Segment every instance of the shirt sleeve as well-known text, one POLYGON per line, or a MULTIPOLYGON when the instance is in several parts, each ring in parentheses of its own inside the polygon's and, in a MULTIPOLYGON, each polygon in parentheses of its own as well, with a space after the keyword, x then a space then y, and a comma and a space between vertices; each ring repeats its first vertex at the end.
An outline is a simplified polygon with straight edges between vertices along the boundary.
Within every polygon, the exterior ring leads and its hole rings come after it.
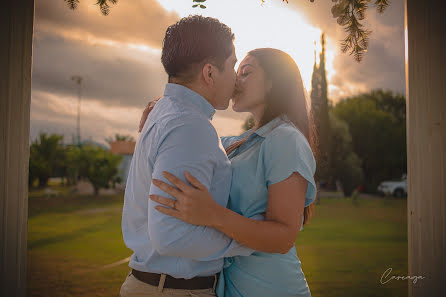
MULTIPOLYGON (((244 256, 250 255, 254 250, 244 246, 214 228, 189 224, 176 218, 158 212, 154 207, 159 204, 149 199, 148 214, 148 231, 153 247, 160 255, 182 257, 197 260, 211 260, 239 255, 244 256)), ((203 120, 183 120, 182 123, 169 131, 160 144, 154 163, 152 177, 170 184, 162 175, 162 171, 168 171, 187 183, 184 174, 187 169, 193 175, 209 190, 210 188, 214 169, 216 165, 216 158, 214 158, 218 148, 218 137, 211 124, 203 120)), ((152 184, 149 193, 175 199, 152 184)), ((229 187, 227 190, 229 195, 229 187)))
POLYGON ((305 197, 305 207, 314 202, 316 194, 316 184, 314 178, 316 167, 315 159, 310 146, 304 135, 293 127, 281 127, 274 131, 272 135, 268 135, 265 140, 264 153, 265 179, 267 186, 280 182, 288 178, 292 173, 297 172, 308 181, 307 191, 305 197))

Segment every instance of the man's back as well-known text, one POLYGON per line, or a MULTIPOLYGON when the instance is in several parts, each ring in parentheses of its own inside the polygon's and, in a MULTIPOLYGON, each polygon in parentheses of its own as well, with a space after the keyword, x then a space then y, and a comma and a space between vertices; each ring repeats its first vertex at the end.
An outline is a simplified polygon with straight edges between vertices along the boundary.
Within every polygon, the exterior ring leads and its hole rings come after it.
POLYGON ((162 176, 162 171, 168 171, 185 181, 184 172, 187 170, 205 185, 219 205, 226 206, 231 182, 231 167, 217 134, 210 121, 215 111, 213 107, 201 96, 188 88, 175 84, 167 84, 164 97, 160 99, 147 120, 135 148, 127 182, 122 220, 122 232, 127 247, 134 251, 129 264, 131 268, 142 271, 168 274, 177 278, 191 278, 197 276, 208 276, 220 271, 223 264, 223 256, 248 255, 253 251, 240 245, 217 230, 207 227, 191 225, 172 217, 167 216, 155 210, 156 203, 149 199, 149 193, 167 197, 172 197, 163 192, 151 183, 152 178, 168 181, 162 176))

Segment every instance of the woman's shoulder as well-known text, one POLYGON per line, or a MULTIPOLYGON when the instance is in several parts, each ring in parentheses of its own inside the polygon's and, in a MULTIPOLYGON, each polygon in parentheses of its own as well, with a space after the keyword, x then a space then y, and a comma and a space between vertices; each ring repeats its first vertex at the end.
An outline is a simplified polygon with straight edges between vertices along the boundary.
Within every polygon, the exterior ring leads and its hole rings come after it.
POLYGON ((310 204, 316 192, 316 185, 314 180, 314 176, 316 168, 315 158, 311 148, 305 136, 291 123, 280 123, 266 135, 263 151, 263 158, 266 175, 266 181, 268 186, 275 183, 283 181, 290 176, 292 172, 297 172, 310 183, 306 193, 306 205, 310 204))
POLYGON ((311 149, 307 139, 299 129, 295 127, 293 123, 286 121, 281 121, 278 125, 271 130, 271 132, 266 135, 265 139, 266 145, 274 145, 279 146, 292 143, 297 145, 301 145, 311 149))

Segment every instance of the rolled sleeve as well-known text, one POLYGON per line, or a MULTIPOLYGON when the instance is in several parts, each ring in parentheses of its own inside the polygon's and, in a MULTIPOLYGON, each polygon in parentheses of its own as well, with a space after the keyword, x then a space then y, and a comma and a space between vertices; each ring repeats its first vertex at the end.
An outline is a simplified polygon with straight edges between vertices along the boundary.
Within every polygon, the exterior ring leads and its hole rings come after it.
POLYGON ((280 182, 288 178, 294 172, 298 172, 308 183, 305 202, 306 207, 315 200, 316 192, 316 184, 314 179, 314 175, 316 167, 314 156, 306 138, 297 129, 290 127, 279 129, 272 135, 265 138, 265 151, 264 155, 265 173, 265 178, 267 186, 280 182))

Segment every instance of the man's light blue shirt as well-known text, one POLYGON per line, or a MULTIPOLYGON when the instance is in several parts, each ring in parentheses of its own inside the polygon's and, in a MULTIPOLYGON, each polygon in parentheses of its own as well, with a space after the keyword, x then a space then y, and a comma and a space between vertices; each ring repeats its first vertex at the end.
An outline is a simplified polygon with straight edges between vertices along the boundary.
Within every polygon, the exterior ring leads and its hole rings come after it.
POLYGON ((150 193, 173 198, 152 184, 152 177, 168 182, 162 175, 162 171, 168 171, 185 181, 184 173, 187 170, 205 185, 219 205, 227 206, 232 177, 231 166, 220 140, 211 122, 215 110, 209 102, 197 93, 181 85, 167 83, 163 96, 151 112, 146 122, 136 145, 130 168, 126 187, 122 219, 122 229, 124 241, 127 247, 133 251, 129 264, 131 268, 141 271, 167 274, 177 278, 192 278, 196 276, 209 276, 222 270, 224 257, 238 256, 248 256, 254 251, 242 245, 213 228, 193 225, 163 214, 154 209, 157 203, 149 199, 150 193))

